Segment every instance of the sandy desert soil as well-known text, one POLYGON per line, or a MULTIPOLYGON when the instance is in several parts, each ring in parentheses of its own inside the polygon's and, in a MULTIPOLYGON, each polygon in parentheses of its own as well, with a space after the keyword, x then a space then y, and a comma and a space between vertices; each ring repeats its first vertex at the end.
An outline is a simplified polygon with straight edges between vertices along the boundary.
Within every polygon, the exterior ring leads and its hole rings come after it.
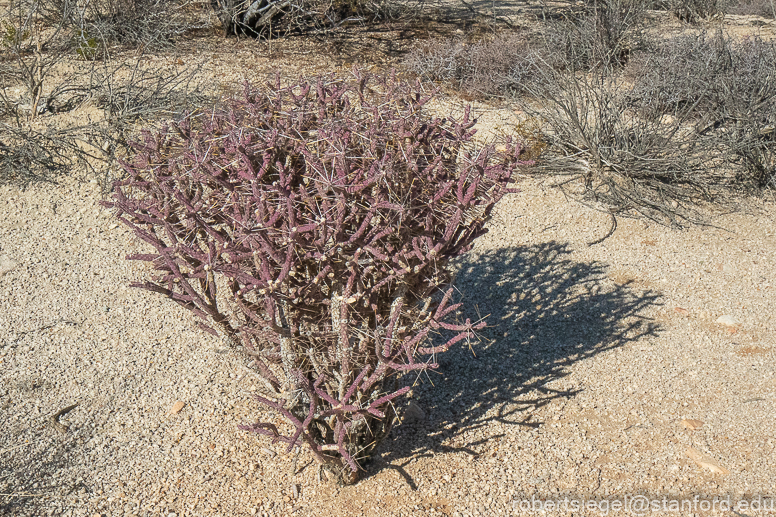
POLYGON ((415 388, 419 403, 408 421, 397 427, 360 484, 340 489, 319 483, 310 457, 302 451, 292 475, 292 454, 235 428, 258 417, 261 411, 249 396, 255 388, 245 364, 215 339, 196 330, 191 316, 165 300, 124 286, 141 268, 120 258, 138 244, 99 207, 96 184, 70 182, 62 186, 2 190, 0 352, 2 388, 0 395, 0 485, 3 495, 0 511, 10 515, 253 515, 426 515, 508 515, 519 497, 570 495, 608 497, 629 493, 744 496, 776 493, 774 337, 775 209, 764 203, 757 213, 728 215, 714 221, 721 227, 673 231, 641 221, 621 220, 616 234, 597 246, 585 244, 608 230, 609 217, 569 201, 539 180, 522 180, 523 191, 504 200, 492 229, 458 265, 458 283, 472 309, 491 316, 482 342, 444 354, 439 374, 415 388), (710 456, 731 473, 720 475, 690 460, 689 446, 710 456), (48 424, 48 416, 74 403, 80 404, 60 419, 69 428, 65 433, 48 424), (683 418, 704 422, 697 430, 683 429, 683 418), (735 324, 714 323, 722 315, 733 316, 735 324), (186 404, 178 413, 168 414, 177 400, 186 404))
MULTIPOLYGON (((340 489, 320 480, 310 454, 290 452, 236 428, 265 416, 250 396, 257 388, 245 363, 222 343, 197 329, 193 316, 163 298, 126 286, 145 272, 143 266, 122 259, 141 245, 100 207, 100 188, 96 178, 64 179, 57 185, 0 188, 0 449, 0 515, 312 515, 524 515, 521 499, 579 497, 622 499, 628 494, 693 498, 776 496, 776 370, 776 205, 767 200, 749 200, 738 214, 708 214, 712 225, 674 231, 645 221, 621 219, 615 233, 598 245, 587 245, 609 231, 609 216, 566 199, 547 179, 520 178, 521 192, 505 197, 487 235, 456 264, 458 284, 471 314, 490 315, 481 340, 443 354, 440 370, 414 387, 416 399, 357 485, 340 489), (55 425, 50 416, 75 404, 55 425)), ((484 131, 501 132, 514 116, 510 108, 481 108, 484 131)), ((285 57, 292 75, 302 68, 320 71, 339 65, 300 54, 285 57)), ((208 53, 209 73, 225 84, 230 69, 208 53)), ((243 62, 266 64, 249 46, 239 48, 243 62)), ((595 515, 571 510, 547 514, 595 515)))

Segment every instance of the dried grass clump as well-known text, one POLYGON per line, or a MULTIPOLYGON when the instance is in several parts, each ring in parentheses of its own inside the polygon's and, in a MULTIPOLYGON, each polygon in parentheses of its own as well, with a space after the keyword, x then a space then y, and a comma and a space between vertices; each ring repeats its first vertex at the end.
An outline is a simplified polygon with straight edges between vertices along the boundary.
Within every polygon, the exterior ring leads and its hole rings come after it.
POLYGON ((510 142, 499 152, 492 146, 471 148, 474 123, 467 112, 460 120, 426 117, 422 107, 432 97, 391 78, 372 79, 357 72, 353 81, 322 78, 285 88, 246 89, 244 96, 215 111, 172 124, 157 134, 147 132, 124 169, 130 177, 116 184, 111 208, 154 251, 130 258, 152 263, 159 274, 138 286, 169 297, 207 322, 206 331, 221 335, 250 357, 264 392, 255 399, 285 417, 286 427, 268 421, 242 427, 293 447, 304 442, 317 460, 345 483, 356 481, 361 465, 390 431, 395 415, 394 403, 409 390, 400 380, 437 367, 436 356, 461 340, 469 339, 485 322, 456 319, 460 304, 453 303, 448 261, 470 249, 475 238, 483 234, 494 206, 507 191, 521 150, 510 142))

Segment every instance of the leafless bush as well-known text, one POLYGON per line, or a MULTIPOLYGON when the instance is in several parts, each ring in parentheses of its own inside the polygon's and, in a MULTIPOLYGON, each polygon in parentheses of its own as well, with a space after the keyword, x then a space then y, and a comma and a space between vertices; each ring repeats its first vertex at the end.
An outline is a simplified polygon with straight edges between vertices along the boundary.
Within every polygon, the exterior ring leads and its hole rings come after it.
POLYGON ((523 79, 519 72, 525 68, 521 66, 528 51, 527 39, 516 34, 507 34, 491 39, 470 44, 458 39, 431 40, 412 50, 404 60, 403 65, 409 71, 425 79, 450 84, 461 91, 471 96, 488 97, 505 95, 523 79))
POLYGON ((651 117, 672 113, 677 110, 684 110, 688 106, 693 106, 693 112, 687 114, 697 118, 713 109, 721 100, 710 88, 710 82, 726 73, 730 68, 731 62, 724 38, 717 37, 713 38, 704 33, 676 37, 665 42, 654 52, 639 53, 635 56, 626 73, 634 79, 634 87, 632 97, 646 115, 651 117))
POLYGON ((21 117, 32 120, 42 113, 51 110, 61 96, 70 92, 70 88, 66 86, 47 88, 48 79, 53 70, 64 58, 68 46, 66 28, 63 24, 46 27, 41 11, 35 7, 21 2, 12 2, 0 17, 2 21, 2 58, 0 62, 0 101, 6 116, 21 117), (21 95, 12 97, 8 93, 9 87, 21 87, 21 95))
POLYGON ((531 80, 531 54, 540 55, 543 62, 557 69, 587 71, 602 67, 620 67, 627 62, 632 51, 646 45, 639 30, 644 17, 645 4, 638 0, 596 0, 579 10, 566 12, 561 19, 545 20, 538 37, 531 42, 526 35, 511 33, 500 34, 490 39, 469 44, 461 39, 432 40, 425 42, 409 52, 403 63, 406 69, 426 79, 449 83, 466 94, 483 97, 502 96, 522 90, 525 83, 531 80))
POLYGON ((86 160, 73 131, 66 129, 50 129, 42 130, 35 126, 35 120, 45 113, 55 112, 73 101, 78 96, 80 89, 69 81, 76 73, 66 74, 63 81, 52 85, 50 79, 54 70, 66 56, 67 42, 66 29, 63 24, 47 26, 41 12, 36 6, 24 2, 12 1, 0 15, 2 58, 0 62, 0 183, 15 183, 26 185, 34 181, 47 180, 86 160))
POLYGON ((226 35, 246 34, 255 36, 276 33, 306 32, 333 29, 348 23, 377 20, 395 15, 397 11, 406 8, 407 2, 392 2, 388 0, 211 0, 211 6, 221 21, 226 35))
POLYGON ((549 145, 535 171, 564 177, 561 186, 580 184, 582 199, 604 204, 612 213, 637 214, 665 224, 680 225, 684 222, 698 220, 697 204, 713 199, 718 189, 723 186, 724 176, 713 166, 714 157, 704 146, 704 142, 688 122, 694 106, 686 106, 669 117, 634 109, 630 89, 618 76, 603 68, 587 73, 572 73, 558 69, 537 58, 537 79, 527 87, 533 99, 523 104, 529 113, 545 121, 545 137, 549 145))
POLYGON ((487 96, 515 94, 534 121, 543 121, 539 134, 520 137, 537 145, 531 146, 544 154, 534 170, 569 176, 567 186, 581 178, 585 198, 603 203, 615 212, 630 212, 673 225, 699 220, 699 203, 713 200, 727 204, 732 191, 753 191, 776 186, 776 45, 756 38, 736 42, 718 32, 689 35, 658 41, 641 37, 635 21, 641 17, 636 6, 632 12, 612 8, 611 4, 596 13, 596 6, 551 25, 540 44, 504 45, 499 53, 495 42, 468 46, 452 40, 427 43, 409 54, 404 66, 425 78, 450 82, 468 94, 477 73, 489 78, 488 86, 476 91, 487 96), (479 55, 498 55, 494 60, 482 59, 479 55), (616 14, 625 16, 624 21, 616 22, 616 14))
POLYGON ((50 24, 64 24, 71 32, 71 43, 89 58, 108 44, 118 44, 134 47, 157 48, 169 45, 175 37, 201 25, 203 21, 192 19, 188 9, 193 0, 53 0, 41 5, 40 9, 50 24))
POLYGON ((535 53, 542 56, 542 61, 558 69, 586 71, 602 67, 619 67, 627 62, 632 50, 644 45, 639 30, 644 14, 644 3, 637 0, 597 0, 579 10, 566 12, 560 20, 546 20, 536 41, 530 43, 525 35, 514 33, 501 34, 493 38, 470 44, 460 39, 430 40, 410 51, 403 63, 408 70, 426 79, 447 82, 468 95, 483 96, 502 96, 522 90, 524 84, 531 79, 530 55, 535 53))
POLYGON ((27 125, 19 126, 0 122, 0 184, 12 183, 25 187, 31 183, 45 181, 54 181, 57 176, 66 173, 76 167, 91 167, 92 162, 91 158, 97 158, 80 144, 79 131, 72 129, 48 129, 44 131, 38 131, 27 125))
POLYGON ((636 54, 624 74, 604 66, 584 73, 536 58, 534 80, 526 86, 532 98, 524 104, 529 112, 545 121, 545 137, 549 146, 536 170, 569 177, 560 184, 569 185, 576 179, 581 180, 583 198, 603 203, 615 213, 636 213, 660 222, 675 225, 699 220, 698 204, 708 200, 726 204, 734 190, 773 188, 776 184, 776 80, 776 45, 754 38, 737 42, 716 33, 682 37, 666 41, 656 52, 636 54))
POLYGON ((632 74, 636 79, 632 95, 633 104, 646 116, 653 117, 684 112, 694 121, 700 137, 708 141, 708 147, 720 150, 726 164, 735 173, 736 185, 751 188, 773 187, 776 174, 774 159, 776 148, 773 137, 776 120, 776 45, 758 38, 752 38, 737 42, 719 32, 682 37, 666 42, 658 52, 635 59, 632 74))
POLYGON ((156 121, 179 118, 184 112, 191 112, 199 106, 212 104, 214 100, 203 93, 201 82, 196 69, 188 68, 161 70, 142 68, 139 59, 133 63, 125 61, 116 64, 109 62, 95 67, 91 73, 89 89, 93 104, 104 111, 105 119, 103 124, 97 126, 103 152, 111 154, 111 162, 117 154, 127 150, 129 138, 135 130, 135 124, 141 121, 146 125, 152 124, 156 121))
POLYGON ((776 19, 776 2, 773 0, 742 0, 733 3, 726 8, 725 11, 731 14, 742 15, 753 15, 768 18, 776 19))
POLYGON ((137 57, 130 61, 115 62, 108 52, 86 55, 83 47, 72 53, 71 35, 66 17, 61 17, 54 26, 39 3, 13 2, 2 17, 3 37, 0 64, 0 176, 4 182, 13 181, 23 184, 44 179, 52 179, 63 172, 77 168, 106 172, 127 147, 127 137, 134 129, 134 124, 141 118, 146 125, 156 119, 175 116, 207 100, 199 92, 193 68, 163 71, 142 68, 137 57), (42 129, 49 124, 40 119, 77 108, 85 102, 91 102, 104 112, 84 126, 55 124, 58 129, 42 129))
POLYGON ((709 19, 720 12, 720 6, 718 0, 671 0, 669 5, 672 12, 680 20, 689 23, 698 23, 703 20, 709 19))
POLYGON ((730 54, 731 66, 729 72, 712 83, 720 101, 709 115, 708 134, 713 142, 719 142, 726 151, 725 156, 727 161, 736 172, 736 183, 743 187, 753 189, 776 188, 776 97, 776 44, 753 38, 737 44, 726 39, 730 54))
POLYGON ((711 19, 723 13, 738 15, 753 15, 768 18, 776 18, 776 2, 772 0, 648 0, 646 5, 651 9, 666 11, 672 12, 679 20, 689 23, 696 24, 704 20, 711 19))
POLYGON ((595 0, 586 5, 582 10, 568 13, 560 20, 550 20, 542 30, 544 60, 557 68, 561 67, 573 70, 589 70, 600 67, 620 66, 626 64, 633 49, 641 43, 639 30, 644 19, 645 3, 639 0, 595 0))
POLYGON ((124 62, 114 67, 107 67, 94 73, 96 81, 92 88, 95 104, 106 112, 108 118, 134 122, 140 118, 149 119, 161 117, 171 117, 201 101, 205 101, 206 97, 202 94, 197 79, 196 70, 190 69, 164 71, 141 69, 138 62, 132 63, 124 62), (123 74, 125 79, 119 79, 123 74))
MULTIPOLYGON (((112 180, 112 169, 118 159, 125 155, 137 124, 151 125, 164 119, 178 118, 186 111, 192 111, 197 106, 210 103, 210 99, 201 94, 192 70, 165 72, 142 70, 133 67, 123 78, 118 74, 104 74, 105 70, 93 71, 93 83, 77 87, 86 94, 86 99, 102 110, 102 115, 82 126, 65 126, 59 129, 40 129, 43 121, 32 121, 17 116, 0 119, 0 183, 16 182, 23 185, 42 180, 54 180, 57 176, 75 169, 97 173, 106 189, 112 180)), ((121 68, 131 68, 127 63, 121 68)))

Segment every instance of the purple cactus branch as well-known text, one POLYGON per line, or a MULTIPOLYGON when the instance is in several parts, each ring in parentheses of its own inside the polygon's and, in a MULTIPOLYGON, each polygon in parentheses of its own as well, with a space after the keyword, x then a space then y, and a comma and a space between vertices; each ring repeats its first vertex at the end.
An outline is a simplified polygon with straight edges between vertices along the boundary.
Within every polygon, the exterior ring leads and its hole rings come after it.
POLYGON ((484 233, 494 205, 507 193, 515 169, 522 164, 519 145, 507 141, 501 150, 492 145, 473 148, 474 122, 468 108, 460 119, 429 117, 423 107, 433 96, 390 77, 371 77, 356 70, 352 80, 323 77, 282 88, 279 84, 259 90, 246 85, 242 96, 228 101, 224 107, 170 124, 153 134, 147 130, 133 146, 134 154, 123 166, 128 178, 116 182, 112 201, 105 204, 154 251, 127 256, 154 265, 155 276, 133 285, 167 296, 199 317, 206 332, 219 333, 250 357, 264 390, 255 400, 284 417, 290 432, 266 422, 240 427, 294 447, 305 442, 318 460, 352 481, 360 464, 389 432, 395 416, 393 403, 410 389, 399 385, 402 374, 437 368, 434 357, 482 328, 486 323, 456 320, 461 304, 452 302, 448 261, 470 249, 475 239, 484 233))

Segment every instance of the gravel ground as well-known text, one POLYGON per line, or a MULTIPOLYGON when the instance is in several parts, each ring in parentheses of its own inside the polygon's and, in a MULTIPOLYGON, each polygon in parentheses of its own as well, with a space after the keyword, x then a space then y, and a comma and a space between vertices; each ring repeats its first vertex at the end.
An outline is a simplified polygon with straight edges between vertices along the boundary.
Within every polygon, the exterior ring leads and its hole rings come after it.
POLYGON ((303 450, 298 456, 235 427, 258 418, 261 410, 249 397, 254 386, 243 361, 214 338, 196 329, 193 317, 165 299, 125 286, 143 273, 142 266, 120 258, 140 245, 99 207, 98 185, 67 180, 64 185, 0 189, 0 488, 0 514, 21 515, 522 515, 514 503, 522 498, 575 496, 614 497, 629 493, 744 497, 776 494, 774 335, 775 207, 771 206, 715 219, 716 226, 675 231, 640 221, 621 220, 616 233, 600 245, 586 245, 609 230, 608 216, 571 202, 539 180, 523 179, 522 192, 505 198, 489 233, 457 265, 459 286, 473 312, 490 316, 482 340, 442 355, 440 372, 415 387, 418 402, 381 449, 361 483, 341 489, 319 481, 311 457, 303 450), (690 446, 717 463, 697 463, 688 456, 690 446), (61 426, 53 425, 49 416, 73 404, 79 405, 60 417, 61 426), (715 322, 724 314, 736 319, 731 326, 715 322), (716 464, 730 474, 713 473, 716 464))

